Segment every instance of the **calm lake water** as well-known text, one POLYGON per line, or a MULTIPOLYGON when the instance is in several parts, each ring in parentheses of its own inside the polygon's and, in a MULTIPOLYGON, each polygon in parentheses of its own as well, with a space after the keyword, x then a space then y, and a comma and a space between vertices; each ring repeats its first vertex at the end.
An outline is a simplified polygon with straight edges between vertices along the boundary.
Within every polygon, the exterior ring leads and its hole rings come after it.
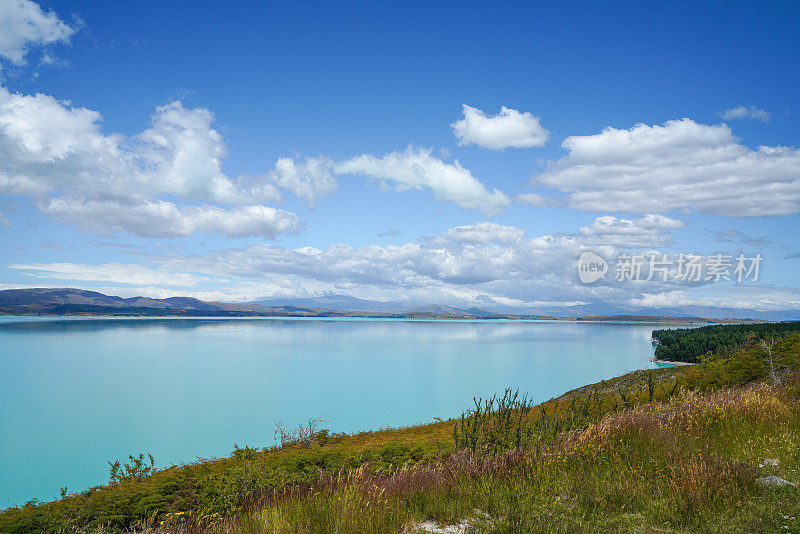
POLYGON ((326 420, 325 427, 344 432, 417 424, 455 416, 470 405, 473 395, 489 396, 511 386, 528 392, 537 400, 546 400, 570 389, 636 369, 652 367, 651 325, 557 322, 298 319, 68 319, 0 317, 0 508, 21 504, 30 499, 52 500, 64 485, 72 492, 108 481, 108 461, 137 452, 151 452, 160 466, 229 454, 235 443, 261 447, 272 444, 276 420, 292 425, 315 417, 326 420))

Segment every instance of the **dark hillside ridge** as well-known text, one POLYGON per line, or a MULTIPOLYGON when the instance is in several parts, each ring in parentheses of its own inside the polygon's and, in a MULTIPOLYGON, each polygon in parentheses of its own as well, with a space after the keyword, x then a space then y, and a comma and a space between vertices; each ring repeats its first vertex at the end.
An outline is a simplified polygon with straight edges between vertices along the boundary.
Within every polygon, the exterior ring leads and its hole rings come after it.
POLYGON ((316 310, 291 306, 287 307, 268 307, 251 304, 235 304, 203 301, 190 297, 172 297, 164 299, 154 299, 146 297, 137 297, 125 298, 105 295, 98 292, 67 288, 50 289, 44 288, 9 290, 0 291, 0 314, 9 315, 99 315, 132 316, 182 315, 189 316, 215 315, 224 316, 265 316, 288 315, 304 316, 321 315, 340 315, 335 312, 328 313, 322 308, 316 310))

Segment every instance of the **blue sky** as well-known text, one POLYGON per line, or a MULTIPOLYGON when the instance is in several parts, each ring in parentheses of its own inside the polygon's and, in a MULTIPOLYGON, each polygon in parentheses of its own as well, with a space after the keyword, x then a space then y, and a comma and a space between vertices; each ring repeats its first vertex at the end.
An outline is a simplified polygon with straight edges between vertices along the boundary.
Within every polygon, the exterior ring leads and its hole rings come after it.
POLYGON ((702 304, 766 310, 799 309, 800 147, 797 106, 800 7, 791 3, 528 3, 278 4, 46 2, 0 2, 0 156, 0 287, 76 286, 122 295, 186 295, 225 300, 338 293, 367 298, 515 308, 597 302, 644 306, 702 304), (574 262, 586 249, 597 252, 612 264, 621 253, 763 256, 759 280, 631 283, 609 276, 593 285, 579 282, 574 262))

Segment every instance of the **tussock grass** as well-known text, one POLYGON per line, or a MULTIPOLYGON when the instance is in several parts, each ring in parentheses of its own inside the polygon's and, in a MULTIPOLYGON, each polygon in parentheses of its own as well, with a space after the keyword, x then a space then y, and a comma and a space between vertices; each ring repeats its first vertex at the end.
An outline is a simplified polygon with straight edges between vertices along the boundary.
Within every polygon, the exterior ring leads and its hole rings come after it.
POLYGON ((513 449, 501 454, 473 452, 469 449, 433 463, 401 469, 392 474, 373 475, 364 467, 325 480, 303 491, 277 494, 257 508, 216 524, 185 527, 188 531, 221 534, 291 532, 409 532, 417 521, 431 518, 448 525, 473 517, 478 532, 729 532, 737 529, 746 532, 800 532, 796 517, 800 519, 800 492, 794 488, 780 490, 761 487, 754 481, 766 472, 757 465, 765 458, 781 458, 777 474, 800 483, 800 459, 797 444, 800 437, 800 413, 796 397, 790 390, 761 384, 701 394, 692 392, 618 412, 607 413, 590 425, 561 433, 549 443, 538 442, 532 449, 513 449))

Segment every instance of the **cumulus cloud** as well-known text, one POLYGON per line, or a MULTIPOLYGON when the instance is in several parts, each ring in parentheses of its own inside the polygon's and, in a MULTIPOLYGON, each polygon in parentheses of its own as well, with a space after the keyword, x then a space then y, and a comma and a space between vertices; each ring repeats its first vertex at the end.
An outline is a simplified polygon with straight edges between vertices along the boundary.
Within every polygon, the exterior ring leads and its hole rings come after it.
POLYGON ((229 177, 222 168, 228 151, 222 135, 213 127, 214 115, 205 108, 186 109, 180 101, 157 107, 151 118, 151 126, 135 136, 102 133, 102 116, 98 111, 74 106, 44 94, 27 95, 13 93, 0 85, 0 194, 32 196, 47 211, 61 220, 96 229, 102 220, 106 229, 146 236, 187 235, 192 232, 217 232, 232 236, 249 235, 271 237, 301 228, 293 213, 253 204, 281 201, 284 191, 292 193, 313 207, 318 199, 336 190, 338 174, 355 174, 375 178, 399 191, 429 189, 438 198, 494 216, 510 204, 510 199, 496 188, 490 191, 456 160, 450 164, 432 155, 432 149, 410 146, 403 152, 393 152, 380 157, 366 154, 335 163, 329 156, 302 158, 280 158, 273 169, 262 175, 229 177), (130 213, 156 214, 152 222, 135 220, 130 213), (234 214, 237 221, 249 220, 231 229, 223 214, 234 214), (168 220, 177 223, 175 228, 164 228, 161 223, 168 220), (125 208, 116 213, 111 209, 116 203, 125 208), (219 208, 219 204, 248 207, 219 208))
MULTIPOLYGON (((0 194, 33 196, 41 209, 60 220, 107 233, 128 232, 147 237, 171 237, 188 235, 195 232, 218 233, 232 237, 259 236, 273 238, 283 233, 295 233, 303 227, 294 213, 258 204, 281 198, 279 187, 297 191, 306 183, 305 198, 315 198, 312 189, 298 174, 293 178, 282 177, 276 185, 268 180, 246 177, 230 178, 222 170, 222 160, 228 154, 223 138, 212 126, 213 114, 204 108, 187 109, 179 101, 157 108, 151 119, 151 127, 132 137, 101 133, 101 115, 93 110, 75 107, 44 94, 21 95, 0 87, 0 194), (216 204, 233 206, 225 209, 216 204)), ((307 161, 300 166, 310 173, 315 169, 315 163, 307 161)))
POLYGON ((174 102, 157 108, 151 119, 152 127, 142 132, 134 142, 134 152, 126 155, 139 160, 139 166, 150 171, 142 177, 151 181, 150 187, 157 186, 165 193, 188 199, 207 199, 223 202, 236 202, 242 200, 242 193, 222 171, 222 159, 228 154, 221 134, 211 127, 213 116, 210 111, 202 108, 186 109, 181 102, 174 102))
POLYGON ((307 158, 301 161, 296 161, 292 158, 279 158, 274 169, 266 176, 280 187, 292 193, 302 199, 312 208, 315 204, 317 199, 333 192, 337 187, 337 181, 332 171, 334 166, 333 160, 325 155, 313 158, 307 158))
POLYGON ((543 146, 549 138, 549 132, 540 123, 540 118, 535 116, 528 112, 521 113, 516 110, 503 106, 497 115, 487 116, 482 110, 466 105, 462 105, 463 118, 451 124, 454 135, 458 138, 460 145, 474 144, 492 150, 502 150, 506 148, 526 148, 543 146))
POLYGON ((0 194, 32 196, 41 208, 60 220, 95 230, 102 227, 108 232, 128 232, 143 236, 181 236, 196 232, 216 232, 231 236, 261 236, 270 238, 302 228, 295 214, 258 204, 282 200, 284 191, 294 194, 313 208, 318 199, 337 189, 336 175, 357 174, 377 179, 397 190, 430 189, 437 199, 455 202, 459 206, 493 215, 503 210, 512 201, 498 189, 489 190, 457 161, 449 163, 433 156, 430 149, 409 146, 406 150, 381 156, 361 155, 338 163, 326 156, 306 158, 280 158, 272 170, 260 176, 228 177, 222 167, 228 150, 221 134, 213 127, 214 115, 204 108, 187 109, 180 101, 157 107, 151 118, 151 126, 137 135, 104 134, 101 129, 102 116, 97 111, 73 106, 45 94, 21 95, 0 87, 0 194), (140 221, 136 215, 151 216, 140 221))
POLYGON ((623 301, 639 294, 638 290, 609 281, 590 286, 577 283, 575 263, 582 250, 592 250, 610 259, 628 247, 639 246, 650 249, 669 243, 669 231, 682 226, 680 222, 666 217, 654 216, 630 220, 602 217, 575 233, 565 233, 526 238, 525 231, 516 227, 484 222, 452 228, 437 236, 399 245, 354 247, 344 244, 336 244, 323 249, 311 247, 293 249, 265 244, 219 251, 213 255, 165 255, 162 261, 163 267, 179 272, 197 272, 213 276, 225 276, 274 284, 294 282, 293 292, 315 291, 338 292, 371 298, 401 299, 408 298, 464 305, 479 305, 489 303, 526 306, 544 302, 570 303, 601 300, 623 301))
POLYGON ((719 114, 724 120, 745 119, 751 119, 766 122, 770 122, 772 114, 760 108, 753 106, 739 106, 737 107, 731 108, 724 111, 719 114))
POLYGON ((629 129, 605 128, 600 134, 585 136, 570 136, 561 144, 570 154, 550 163, 544 172, 532 178, 532 185, 547 187, 567 194, 561 200, 569 207, 595 212, 662 213, 677 209, 692 209, 700 212, 733 217, 778 216, 800 212, 800 149, 780 146, 761 146, 754 150, 740 144, 727 125, 703 125, 687 119, 669 121, 662 125, 638 124, 629 129))
POLYGON ((76 30, 65 23, 52 11, 44 13, 38 4, 30 0, 5 0, 0 3, 0 54, 15 65, 21 65, 25 63, 25 57, 30 47, 46 45, 67 40, 76 30))
POLYGON ((249 189, 243 189, 222 172, 222 159, 226 154, 226 147, 220 134, 210 126, 214 116, 206 109, 186 109, 179 101, 158 108, 151 118, 152 127, 130 138, 115 134, 105 135, 99 130, 102 118, 98 112, 84 108, 76 108, 43 94, 21 95, 0 87, 0 171, 0 192, 31 195, 69 189, 94 197, 109 198, 126 198, 149 195, 173 195, 183 199, 235 203, 246 202, 263 196, 249 189))
POLYGON ((218 233, 233 238, 253 236, 261 236, 272 239, 283 233, 296 234, 304 228, 296 214, 267 206, 255 205, 225 209, 215 206, 178 206, 171 202, 160 200, 145 200, 140 202, 126 203, 113 200, 78 200, 57 198, 42 205, 42 210, 59 220, 75 223, 104 235, 113 235, 119 232, 129 232, 143 237, 156 238, 184 237, 196 233, 218 233))
POLYGON ((464 208, 478 210, 490 215, 498 214, 511 203, 510 199, 500 191, 494 188, 491 192, 455 159, 452 163, 447 163, 433 156, 431 149, 409 146, 404 152, 392 152, 381 157, 370 155, 361 155, 335 165, 335 173, 362 175, 380 180, 383 184, 392 184, 397 191, 430 189, 437 199, 451 201, 464 208))
POLYGON ((664 216, 651 214, 634 220, 617 218, 613 216, 600 216, 590 225, 580 227, 579 234, 589 243, 594 243, 602 245, 611 245, 624 248, 640 248, 665 246, 671 243, 672 237, 668 230, 683 228, 686 224, 681 221, 664 216))

